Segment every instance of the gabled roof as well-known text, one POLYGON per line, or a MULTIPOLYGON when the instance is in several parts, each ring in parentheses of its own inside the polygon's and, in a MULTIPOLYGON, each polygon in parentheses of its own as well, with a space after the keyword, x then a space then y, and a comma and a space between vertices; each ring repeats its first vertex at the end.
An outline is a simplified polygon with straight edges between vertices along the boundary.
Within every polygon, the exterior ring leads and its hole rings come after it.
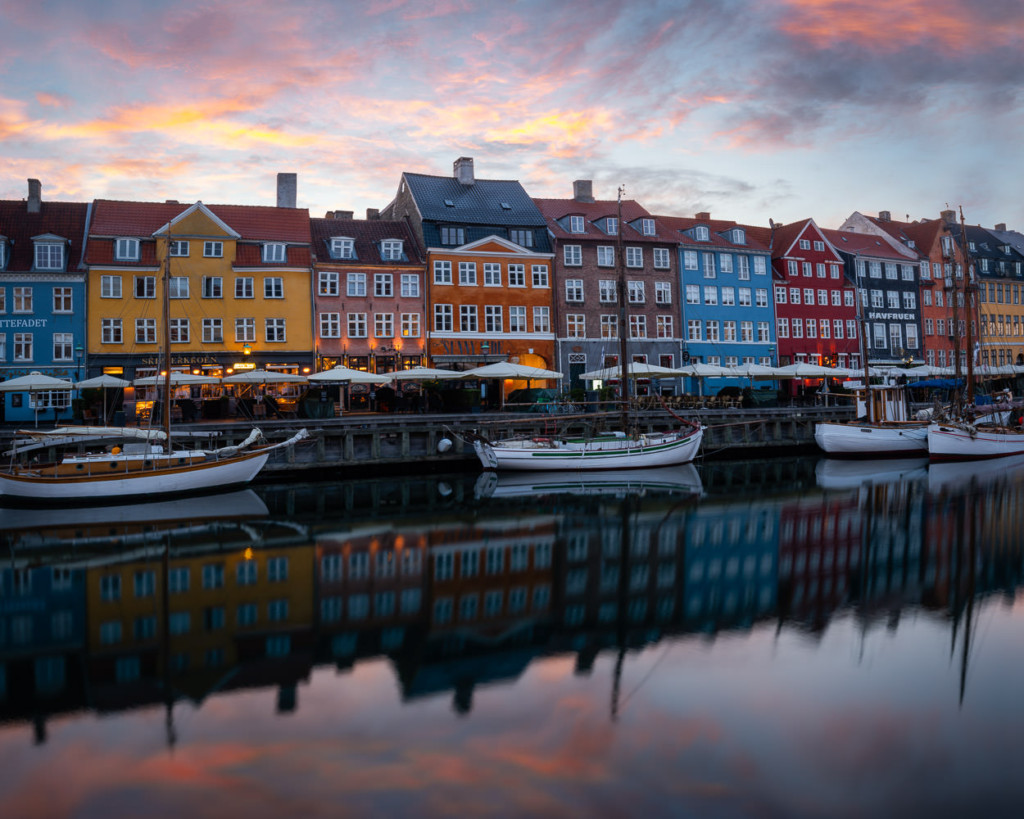
POLYGON ((3 272, 28 272, 34 268, 34 247, 31 238, 48 234, 60 237, 68 241, 66 271, 75 271, 81 267, 89 208, 89 203, 75 203, 42 201, 39 213, 28 213, 26 201, 21 200, 0 200, 0 236, 6 237, 10 256, 3 272))
MULTIPOLYGON (((308 244, 310 239, 308 210, 265 206, 219 205, 204 205, 207 209, 245 241, 303 243, 308 244)), ((196 205, 184 205, 174 202, 166 203, 101 200, 95 201, 93 218, 90 227, 90 236, 148 238, 186 212, 196 209, 196 205)))
POLYGON ((789 256, 794 247, 802 235, 810 228, 813 233, 821 236, 823 240, 829 241, 822 229, 814 222, 813 218, 806 218, 784 225, 775 227, 772 242, 772 258, 777 259, 789 256))
MULTIPOLYGON (((538 198, 533 200, 544 217, 549 230, 555 238, 569 240, 592 240, 615 241, 618 235, 606 233, 594 223, 607 218, 619 218, 618 200, 597 200, 593 202, 582 202, 575 199, 542 199, 538 198), (577 233, 566 230, 558 221, 574 215, 582 216, 584 220, 584 232, 577 233)), ((622 219, 627 229, 623 233, 623 240, 636 241, 653 241, 658 242, 675 241, 674 237, 668 237, 657 221, 649 212, 634 200, 622 200, 622 219), (655 219, 656 235, 644 235, 629 224, 641 218, 654 218, 655 219)))
POLYGON ((405 172, 403 177, 424 221, 471 225, 492 225, 506 227, 543 227, 546 221, 519 181, 476 179, 473 185, 464 185, 453 177, 434 176, 405 172))
POLYGON ((841 231, 829 229, 821 229, 822 234, 838 251, 845 251, 855 255, 889 259, 903 263, 912 263, 911 259, 900 253, 890 245, 888 241, 876 235, 847 231, 841 231))
POLYGON ((320 262, 339 262, 361 264, 380 264, 393 265, 397 263, 420 265, 424 263, 417 242, 404 221, 386 220, 349 220, 322 218, 312 218, 310 224, 314 252, 320 262), (330 240, 335 237, 350 238, 354 240, 355 259, 336 259, 331 257, 329 251, 330 240), (382 241, 387 239, 401 240, 407 261, 382 260, 378 249, 382 241))
POLYGON ((712 247, 719 249, 746 250, 765 252, 769 251, 769 243, 757 228, 739 224, 732 220, 710 219, 693 217, 657 216, 659 225, 673 232, 673 240, 683 245, 696 249, 712 247), (709 231, 709 241, 703 241, 692 238, 687 232, 700 225, 706 226, 709 231), (729 235, 729 231, 736 228, 743 229, 747 241, 742 244, 735 244, 729 235))
POLYGON ((865 216, 868 221, 901 243, 908 246, 912 241, 914 250, 926 256, 934 245, 937 235, 941 233, 944 224, 941 219, 924 220, 913 222, 905 222, 882 219, 877 217, 865 216))

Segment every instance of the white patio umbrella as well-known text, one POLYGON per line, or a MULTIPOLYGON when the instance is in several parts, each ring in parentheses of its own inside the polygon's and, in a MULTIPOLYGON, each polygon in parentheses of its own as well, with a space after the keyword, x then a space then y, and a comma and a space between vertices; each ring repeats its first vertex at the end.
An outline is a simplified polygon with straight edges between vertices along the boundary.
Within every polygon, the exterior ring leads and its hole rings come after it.
MULTIPOLYGON (((33 371, 26 375, 14 378, 0 383, 0 392, 26 392, 33 393, 74 389, 74 384, 69 381, 45 375, 37 371, 33 371)), ((39 405, 35 409, 35 425, 38 426, 39 405)))
POLYGON ((391 372, 386 374, 394 381, 450 380, 463 378, 464 373, 460 371, 447 370, 422 367, 415 367, 410 369, 391 372))
MULTIPOLYGON (((189 372, 172 371, 170 375, 170 385, 173 387, 212 384, 220 384, 222 379, 212 376, 196 375, 189 372)), ((159 375, 137 378, 132 383, 136 386, 162 386, 165 382, 165 376, 159 375)))
POLYGON ((259 369, 244 371, 239 371, 220 380, 223 384, 246 385, 284 384, 289 383, 307 383, 308 380, 306 376, 297 375, 259 369))
POLYGON ((779 378, 776 368, 764 365, 753 363, 746 363, 733 367, 727 368, 734 377, 746 378, 750 380, 759 379, 775 379, 779 378))
POLYGON ((340 366, 334 368, 309 375, 306 380, 315 383, 340 383, 344 382, 360 384, 385 384, 391 381, 391 374, 376 374, 340 366))
POLYGON ((804 362, 794 364, 783 367, 776 368, 779 378, 820 378, 845 376, 851 372, 844 368, 835 368, 812 364, 804 362))
POLYGON ((730 369, 719 365, 709 364, 698 362, 693 362, 677 369, 680 376, 699 378, 707 378, 730 377, 731 373, 730 369))
POLYGON ((563 373, 509 362, 498 362, 461 372, 460 377, 464 379, 476 378, 489 379, 551 380, 558 380, 563 378, 563 373))
POLYGON ((107 424, 107 389, 123 389, 131 385, 130 381, 107 374, 103 374, 99 376, 81 381, 75 383, 75 387, 80 390, 89 389, 101 389, 103 400, 103 424, 107 424))
MULTIPOLYGON (((643 362, 629 362, 626 369, 626 378, 668 378, 677 377, 681 374, 679 370, 664 367, 643 362)), ((604 380, 621 378, 621 369, 617 366, 612 366, 584 373, 580 375, 580 380, 604 380)))

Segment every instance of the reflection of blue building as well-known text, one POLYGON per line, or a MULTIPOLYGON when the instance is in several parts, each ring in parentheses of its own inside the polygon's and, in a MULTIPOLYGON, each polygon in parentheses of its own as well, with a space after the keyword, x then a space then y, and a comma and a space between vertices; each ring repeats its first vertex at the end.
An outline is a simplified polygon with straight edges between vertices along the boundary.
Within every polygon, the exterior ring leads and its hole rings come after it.
MULTIPOLYGON (((661 220, 671 227, 678 239, 683 335, 690 360, 722 366, 737 366, 745 364, 774 365, 775 326, 771 274, 770 249, 761 242, 755 231, 729 221, 711 220, 709 214, 702 213, 693 218, 671 218, 661 220)), ((723 379, 714 381, 715 388, 725 386, 748 386, 748 380, 723 379)), ((696 384, 689 384, 688 390, 696 393, 696 384)))
POLYGON ((85 575, 83 570, 55 566, 31 568, 5 568, 0 571, 0 702, 17 701, 23 709, 36 707, 43 712, 60 710, 63 700, 80 696, 85 642, 85 575))
MULTIPOLYGON (((36 371, 51 376, 74 381, 81 377, 85 334, 85 276, 82 260, 90 205, 83 203, 42 202, 39 180, 29 180, 29 196, 24 201, 0 201, 0 376, 5 381, 36 371)), ((32 420, 37 413, 48 420, 70 418, 71 391, 34 393, 4 393, 3 406, 4 419, 12 421, 32 420)))
POLYGON ((687 551, 685 589, 685 622, 688 629, 713 631, 734 626, 746 626, 775 613, 777 600, 779 535, 779 508, 772 504, 752 504, 742 511, 735 505, 724 506, 703 504, 688 516, 686 537, 687 551))

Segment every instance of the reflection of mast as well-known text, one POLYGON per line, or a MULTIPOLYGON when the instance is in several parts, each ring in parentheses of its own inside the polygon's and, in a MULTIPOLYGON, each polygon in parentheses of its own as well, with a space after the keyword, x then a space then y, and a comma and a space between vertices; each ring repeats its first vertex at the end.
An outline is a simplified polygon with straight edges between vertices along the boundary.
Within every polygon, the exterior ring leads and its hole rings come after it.
POLYGON ((167 746, 171 751, 175 747, 177 736, 173 721, 173 712, 174 698, 171 680, 170 623, 169 584, 171 536, 169 532, 165 538, 163 557, 162 604, 162 622, 161 637, 164 693, 165 703, 165 730, 167 746))
POLYGON ((621 676, 626 648, 626 620, 628 605, 629 578, 627 572, 631 543, 629 524, 631 507, 631 496, 627 493, 623 498, 621 508, 621 536, 618 587, 618 601, 617 634, 618 650, 613 675, 611 707, 611 720, 616 721, 618 717, 621 676))
POLYGON ((966 341, 967 364, 966 385, 967 407, 969 411, 973 409, 974 397, 974 373, 973 369, 974 347, 972 325, 974 318, 974 276, 969 249, 962 206, 960 206, 960 222, 962 249, 964 260, 964 281, 963 288, 966 341))
POLYGON ((617 246, 616 250, 617 272, 617 283, 619 303, 619 353, 622 427, 623 432, 628 434, 630 426, 629 404, 630 400, 627 357, 628 353, 627 333, 628 331, 627 298, 624 261, 622 209, 622 197, 624 190, 624 186, 620 186, 618 190, 617 231, 617 246))

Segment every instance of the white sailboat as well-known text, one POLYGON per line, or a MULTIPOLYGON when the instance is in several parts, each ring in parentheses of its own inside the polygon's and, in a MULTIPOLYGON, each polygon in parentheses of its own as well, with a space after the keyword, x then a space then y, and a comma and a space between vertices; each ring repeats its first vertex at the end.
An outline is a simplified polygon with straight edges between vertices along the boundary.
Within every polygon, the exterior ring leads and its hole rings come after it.
POLYGON ((484 469, 502 471, 508 470, 531 471, 636 469, 679 465, 693 461, 699 449, 703 435, 703 428, 699 423, 679 418, 680 428, 668 432, 640 433, 632 422, 629 411, 629 384, 627 368, 627 342, 626 289, 622 242, 621 198, 623 190, 619 188, 619 230, 616 250, 618 279, 620 342, 619 369, 622 394, 622 428, 592 437, 548 436, 505 439, 494 442, 478 438, 473 441, 474 450, 484 469))
POLYGON ((170 418, 171 372, 170 365, 169 293, 170 255, 165 257, 163 277, 163 357, 165 368, 163 376, 163 435, 139 435, 136 429, 127 429, 118 437, 117 430, 78 428, 74 434, 67 428, 54 430, 52 438, 32 434, 27 443, 10 449, 10 463, 0 474, 0 499, 42 503, 76 503, 117 498, 127 500, 219 490, 246 485, 254 479, 275 449, 290 446, 307 437, 308 433, 304 428, 287 440, 273 445, 256 446, 263 433, 255 428, 241 444, 213 449, 174 448, 170 418), (58 443, 73 444, 63 457, 51 462, 42 462, 34 458, 56 447, 58 443), (111 441, 119 437, 123 439, 119 446, 111 441))

